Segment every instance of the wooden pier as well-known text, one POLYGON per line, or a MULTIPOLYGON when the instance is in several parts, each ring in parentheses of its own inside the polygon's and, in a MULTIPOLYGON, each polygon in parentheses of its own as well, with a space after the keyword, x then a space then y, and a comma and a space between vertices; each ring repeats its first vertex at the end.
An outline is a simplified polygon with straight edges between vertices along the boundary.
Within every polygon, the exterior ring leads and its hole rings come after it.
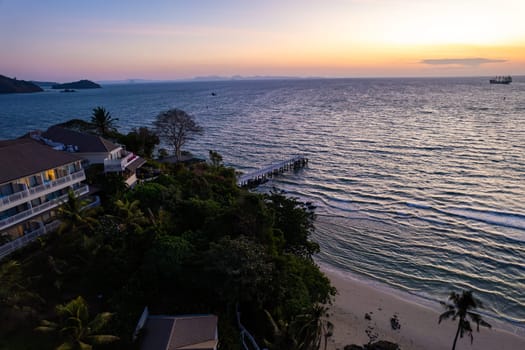
POLYGON ((295 157, 276 163, 255 171, 247 174, 242 175, 238 178, 237 185, 240 187, 253 187, 258 185, 266 181, 267 179, 286 171, 292 170, 304 167, 308 163, 308 159, 303 156, 295 156, 295 157))

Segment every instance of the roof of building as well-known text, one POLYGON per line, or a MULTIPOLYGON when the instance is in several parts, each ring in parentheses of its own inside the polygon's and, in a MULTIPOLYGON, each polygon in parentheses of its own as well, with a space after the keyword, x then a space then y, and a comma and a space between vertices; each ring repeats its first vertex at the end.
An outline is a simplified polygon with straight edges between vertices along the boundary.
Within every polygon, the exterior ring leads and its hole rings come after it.
POLYGON ((51 126, 46 131, 41 134, 41 137, 52 141, 61 143, 65 145, 71 145, 76 146, 79 153, 97 153, 102 152, 107 153, 121 147, 99 136, 80 132, 57 126, 51 126))
POLYGON ((31 175, 63 165, 77 161, 82 159, 78 155, 54 150, 44 145, 39 142, 29 138, 20 138, 22 139, 0 141, 0 164, 3 164, 0 168, 0 184, 31 175))
POLYGON ((141 350, 180 350, 184 349, 203 350, 211 350, 216 348, 218 342, 217 335, 217 316, 213 315, 198 315, 196 316, 149 316, 145 326, 145 334, 141 346, 141 350))
POLYGON ((136 157, 131 163, 126 166, 126 169, 133 173, 135 173, 135 171, 146 163, 146 160, 143 158, 139 156, 136 156, 136 157))

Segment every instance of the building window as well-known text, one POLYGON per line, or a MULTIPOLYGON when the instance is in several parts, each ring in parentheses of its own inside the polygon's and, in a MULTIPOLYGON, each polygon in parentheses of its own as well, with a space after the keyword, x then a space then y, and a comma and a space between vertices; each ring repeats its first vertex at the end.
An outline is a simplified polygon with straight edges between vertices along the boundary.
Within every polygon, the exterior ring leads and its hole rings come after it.
POLYGON ((64 177, 68 175, 68 168, 66 166, 62 166, 64 167, 56 168, 56 172, 59 178, 60 178, 64 177))
POLYGON ((5 196, 7 196, 14 193, 12 184, 10 183, 0 186, 0 197, 5 196))
POLYGON ((41 178, 40 176, 34 175, 29 178, 29 187, 33 187, 37 186, 41 184, 41 178))
POLYGON ((56 179, 56 173, 54 169, 50 169, 50 170, 45 171, 44 175, 45 181, 52 181, 56 179))
POLYGON ((31 204, 34 208, 35 207, 41 204, 42 204, 42 202, 41 198, 37 198, 33 200, 32 199, 31 204))

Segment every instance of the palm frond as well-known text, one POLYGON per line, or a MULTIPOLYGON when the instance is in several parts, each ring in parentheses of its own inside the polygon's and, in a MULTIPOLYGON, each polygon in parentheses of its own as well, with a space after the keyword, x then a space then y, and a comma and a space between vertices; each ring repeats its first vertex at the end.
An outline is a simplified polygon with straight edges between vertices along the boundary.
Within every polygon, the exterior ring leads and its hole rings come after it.
POLYGON ((97 332, 103 328, 110 320, 112 318, 113 314, 108 312, 104 312, 96 315, 96 316, 89 324, 90 329, 91 328, 92 332, 97 332))
POLYGON ((81 341, 78 341, 78 343, 80 350, 92 350, 92 346, 89 344, 85 343, 81 341))
POLYGON ((96 345, 100 345, 107 344, 120 340, 120 338, 116 336, 110 335, 94 335, 86 337, 86 341, 87 340, 96 345))
POLYGON ((35 331, 44 332, 52 332, 57 330, 58 326, 58 324, 54 322, 46 320, 42 320, 40 323, 40 325, 34 329, 35 331))
POLYGON ((56 350, 74 350, 74 345, 70 342, 64 342, 64 343, 57 347, 56 350))
POLYGON ((439 316, 439 319, 438 323, 441 323, 443 319, 444 320, 447 319, 451 317, 455 314, 455 311, 453 310, 449 310, 443 313, 439 316))

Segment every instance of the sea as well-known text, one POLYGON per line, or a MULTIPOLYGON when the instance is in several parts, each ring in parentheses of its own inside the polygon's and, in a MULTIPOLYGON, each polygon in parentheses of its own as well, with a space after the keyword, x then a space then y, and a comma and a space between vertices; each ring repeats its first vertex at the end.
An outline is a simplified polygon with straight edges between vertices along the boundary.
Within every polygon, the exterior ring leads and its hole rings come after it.
POLYGON ((321 245, 321 252, 316 258, 321 265, 360 280, 395 291, 407 298, 432 302, 446 300, 451 290, 471 289, 484 305, 483 314, 521 333, 525 328, 525 78, 517 77, 511 85, 492 85, 483 77, 447 78, 241 80, 206 82, 202 81, 105 85, 100 89, 63 93, 52 91, 30 94, 0 95, 0 139, 14 138, 36 129, 45 129, 51 125, 74 118, 89 119, 93 108, 102 106, 118 119, 118 128, 124 132, 140 126, 150 126, 156 115, 170 108, 184 109, 204 127, 204 134, 189 142, 185 148, 199 157, 206 158, 209 150, 219 151, 226 164, 245 173, 299 154, 309 158, 308 167, 271 179, 256 191, 270 191, 275 188, 316 206, 316 231, 313 238, 321 245))

